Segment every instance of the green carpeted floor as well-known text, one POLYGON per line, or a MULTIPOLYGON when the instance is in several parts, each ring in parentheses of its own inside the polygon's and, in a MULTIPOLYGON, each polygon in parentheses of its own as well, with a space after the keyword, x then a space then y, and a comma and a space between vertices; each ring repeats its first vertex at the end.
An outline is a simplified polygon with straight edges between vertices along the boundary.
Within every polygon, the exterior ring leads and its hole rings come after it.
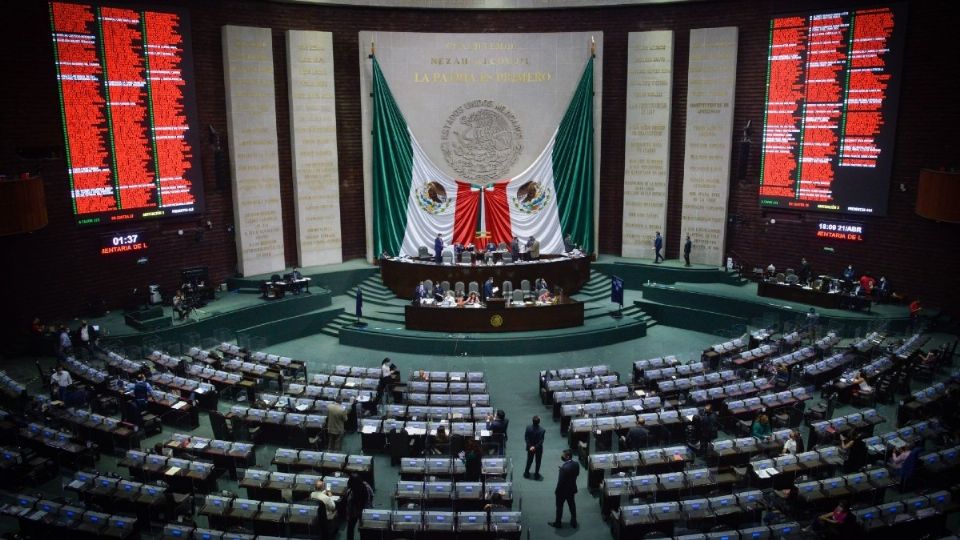
MULTIPOLYGON (((621 381, 630 382, 634 360, 673 354, 685 361, 698 358, 705 347, 723 341, 725 337, 656 325, 641 339, 569 353, 535 354, 489 357, 463 356, 435 356, 412 354, 389 354, 406 378, 415 369, 484 371, 494 407, 505 410, 510 420, 508 454, 513 459, 515 503, 523 510, 525 525, 533 538, 569 537, 587 539, 610 538, 610 534, 601 518, 598 500, 586 490, 586 471, 582 469, 579 481, 580 491, 577 498, 580 526, 579 530, 565 528, 558 531, 545 525, 554 518, 554 489, 560 452, 566 445, 559 432, 559 423, 553 420, 549 410, 541 404, 538 393, 538 374, 541 369, 606 364, 621 374, 621 381), (522 446, 524 428, 534 414, 542 415, 547 432, 541 481, 525 480, 521 476, 525 455, 522 446)), ((322 372, 337 364, 378 366, 385 355, 381 352, 342 346, 335 337, 320 334, 271 345, 267 351, 305 360, 311 373, 322 372)), ((399 468, 391 468, 388 457, 378 456, 376 460, 377 481, 376 506, 387 509, 391 506, 392 485, 398 478, 399 468)), ((5 362, 4 369, 15 379, 29 383, 29 391, 34 393, 43 391, 33 359, 23 358, 5 362)), ((62 495, 72 498, 74 494, 64 492, 61 478, 38 488, 50 495, 62 495)), ((264 445, 257 448, 258 463, 269 464, 278 445, 264 445)), ((878 434, 892 429, 895 412, 891 406, 878 408, 889 421, 876 429, 878 434)), ((360 452, 359 434, 349 434, 343 443, 346 452, 360 452)), ((144 448, 168 439, 175 430, 165 425, 162 434, 143 441, 144 448)), ((117 471, 117 457, 104 456, 98 464, 98 470, 117 471)), ((201 426, 192 433, 209 437, 213 434, 206 415, 201 414, 201 426)), ((350 307, 352 299, 344 295, 333 298, 334 306, 350 307)), ((223 477, 220 487, 243 495, 243 491, 223 477)), ((935 335, 930 347, 956 338, 949 335, 935 335)), ((16 526, 11 518, 2 518, 0 524, 6 531, 16 526)), ((835 417, 852 412, 852 407, 837 407, 835 417)), ((45 358, 39 360, 44 369, 53 365, 53 359, 45 358)), ((232 404, 223 400, 220 407, 225 410, 232 404)), ((198 524, 205 524, 205 518, 198 518, 198 524)), ((338 538, 345 538, 342 528, 338 538)))

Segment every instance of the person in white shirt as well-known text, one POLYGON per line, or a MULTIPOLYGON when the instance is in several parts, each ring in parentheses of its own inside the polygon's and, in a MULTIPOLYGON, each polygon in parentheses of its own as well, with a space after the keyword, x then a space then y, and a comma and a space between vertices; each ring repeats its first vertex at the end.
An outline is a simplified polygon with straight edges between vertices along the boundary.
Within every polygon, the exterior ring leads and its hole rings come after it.
POLYGON ((326 521, 331 522, 335 520, 337 516, 336 502, 330 490, 326 488, 322 480, 318 480, 316 483, 316 489, 310 495, 310 499, 313 500, 318 501, 325 512, 326 521))
POLYGON ((783 446, 782 453, 784 455, 796 455, 798 450, 798 444, 797 439, 799 438, 799 434, 795 431, 792 431, 783 446))
POLYGON ((868 394, 873 392, 873 388, 867 381, 864 376, 862 371, 859 371, 853 379, 852 382, 853 384, 858 386, 860 394, 868 394))
POLYGON ((57 393, 58 397, 61 401, 64 401, 65 395, 68 388, 73 382, 70 373, 66 371, 62 365, 59 365, 51 377, 50 384, 57 393))

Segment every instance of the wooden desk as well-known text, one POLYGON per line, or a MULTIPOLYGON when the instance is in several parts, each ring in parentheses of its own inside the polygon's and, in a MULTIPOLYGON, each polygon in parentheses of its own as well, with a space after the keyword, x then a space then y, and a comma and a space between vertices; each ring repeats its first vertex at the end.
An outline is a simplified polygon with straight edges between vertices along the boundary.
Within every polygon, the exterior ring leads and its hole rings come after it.
POLYGON ((566 295, 575 294, 589 279, 591 258, 587 257, 571 257, 558 256, 550 258, 543 257, 536 262, 516 263, 497 265, 473 265, 467 264, 441 265, 431 262, 391 259, 381 259, 379 263, 384 284, 400 298, 412 299, 415 289, 419 282, 426 280, 433 280, 435 285, 444 280, 449 281, 452 287, 456 282, 462 281, 467 287, 471 281, 477 282, 482 292, 483 284, 489 277, 493 278, 495 287, 501 288, 504 281, 512 281, 514 289, 519 289, 521 281, 525 279, 530 281, 532 287, 538 277, 545 279, 554 293, 560 286, 566 295))
POLYGON ((507 307, 503 301, 490 301, 485 308, 464 308, 408 305, 405 309, 405 325, 408 330, 420 330, 446 332, 513 332, 575 327, 584 325, 584 307, 582 303, 565 298, 563 303, 540 306, 529 304, 522 307, 507 307))
POLYGON ((853 309, 870 311, 872 303, 870 297, 854 296, 838 293, 827 293, 810 288, 805 288, 801 286, 772 283, 764 281, 758 283, 757 295, 760 296, 796 302, 831 309, 853 309))

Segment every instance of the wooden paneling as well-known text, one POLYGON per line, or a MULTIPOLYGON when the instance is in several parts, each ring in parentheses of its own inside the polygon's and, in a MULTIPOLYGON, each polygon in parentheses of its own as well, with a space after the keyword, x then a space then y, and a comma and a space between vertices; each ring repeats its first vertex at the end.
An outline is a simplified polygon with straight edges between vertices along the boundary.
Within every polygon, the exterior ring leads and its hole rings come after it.
MULTIPOLYGON (((600 253, 620 255, 627 42, 628 32, 667 29, 676 32, 668 205, 668 256, 677 258, 680 245, 680 214, 690 28, 739 26, 739 49, 734 127, 735 140, 748 119, 761 126, 770 15, 808 9, 868 5, 864 2, 725 1, 561 10, 507 11, 436 11, 300 5, 235 0, 185 2, 170 2, 190 7, 201 129, 226 130, 220 27, 226 24, 273 28, 281 189, 287 265, 297 261, 289 132, 289 113, 284 34, 289 28, 333 32, 341 219, 344 259, 362 257, 365 251, 360 116, 358 30, 492 32, 604 31, 602 147, 600 182, 600 253)), ((96 250, 101 230, 76 228, 71 212, 63 161, 25 161, 17 157, 19 147, 63 147, 46 2, 11 2, 0 25, 9 44, 4 62, 12 81, 0 87, 0 173, 38 172, 45 180, 50 225, 32 234, 1 238, 0 248, 16 262, 5 266, 6 316, 20 321, 36 313, 52 316, 75 313, 89 296, 103 297, 114 307, 133 291, 150 283, 175 286, 179 268, 201 264, 209 266, 212 278, 219 281, 235 272, 236 256, 229 226, 233 221, 229 187, 219 187, 214 176, 212 149, 202 148, 207 213, 200 219, 151 223, 143 225, 152 240, 148 264, 139 266, 132 260, 102 260, 96 250), (36 288, 10 286, 34 280, 39 271, 57 277, 36 288), (211 231, 201 226, 210 219, 211 231)), ((957 225, 929 222, 913 213, 920 167, 956 166, 960 148, 960 109, 955 103, 960 74, 960 56, 955 54, 955 5, 949 0, 909 2, 906 54, 888 216, 863 218, 868 237, 862 244, 834 245, 831 253, 815 238, 816 216, 767 214, 757 204, 760 134, 756 129, 745 181, 731 181, 727 251, 746 264, 794 265, 805 255, 816 271, 837 272, 850 261, 859 269, 887 275, 895 289, 922 296, 926 305, 957 305, 957 288, 928 277, 931 262, 941 268, 957 267, 957 225)))

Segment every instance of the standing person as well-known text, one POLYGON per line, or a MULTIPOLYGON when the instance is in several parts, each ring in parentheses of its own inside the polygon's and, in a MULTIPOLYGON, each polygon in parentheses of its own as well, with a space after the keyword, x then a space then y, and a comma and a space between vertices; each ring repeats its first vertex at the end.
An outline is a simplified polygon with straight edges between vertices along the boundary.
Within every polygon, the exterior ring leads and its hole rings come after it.
POLYGON ((347 540, 354 540, 355 529, 364 509, 372 506, 374 496, 372 488, 357 474, 353 472, 348 480, 346 489, 341 496, 345 517, 347 524, 347 540))
POLYGON ((543 445, 545 437, 545 429, 539 425, 541 420, 539 416, 532 417, 532 424, 526 428, 524 437, 527 450, 527 456, 525 468, 523 475, 524 478, 530 478, 530 474, 529 470, 535 459, 535 469, 534 478, 538 480, 542 479, 540 472, 543 450, 543 445))
POLYGON ((692 242, 691 237, 687 234, 683 249, 683 254, 686 268, 691 266, 690 259, 690 255, 692 248, 692 242))
POLYGON ((60 401, 65 401, 67 391, 70 385, 73 383, 72 378, 69 372, 65 370, 64 365, 59 364, 51 377, 50 383, 55 394, 60 401))
POLYGON ((570 233, 567 233, 563 239, 564 247, 564 251, 569 253, 576 249, 574 242, 570 233))
POLYGON ((143 373, 139 373, 137 377, 133 390, 134 399, 138 409, 141 414, 147 411, 147 407, 149 398, 152 393, 153 389, 143 373))
POLYGON ((483 292, 484 294, 484 299, 488 300, 494 297, 494 282, 492 277, 488 277, 484 284, 483 292))
POLYGON ((919 457, 923 447, 923 441, 917 441, 906 457, 902 462, 900 467, 899 486, 899 491, 903 493, 911 489, 916 471, 919 464, 919 457))
POLYGON ((712 410, 712 405, 709 403, 704 406, 704 409, 701 415, 700 434, 700 447, 705 456, 710 443, 715 438, 717 430, 717 421, 715 413, 712 410))
POLYGON ((77 332, 79 337, 80 347, 85 350, 90 357, 93 357, 95 352, 94 347, 97 341, 97 333, 95 328, 88 324, 87 320, 82 320, 81 325, 77 332))
POLYGON ((815 309, 816 308, 811 307, 806 315, 807 329, 811 344, 815 341, 816 337, 816 330, 819 320, 819 316, 815 309))
POLYGON ((520 257, 520 243, 518 237, 514 235, 511 241, 510 248, 512 257, 514 262, 518 261, 520 257))
POLYGON ((474 482, 480 481, 482 470, 482 449, 479 443, 473 438, 466 438, 464 448, 461 454, 461 458, 464 462, 465 469, 464 478, 465 481, 474 482))
POLYGON ((59 330, 58 345, 57 350, 59 359, 63 360, 72 355, 73 351, 73 345, 67 327, 64 325, 60 325, 59 330))
POLYGON ((661 252, 663 245, 663 240, 660 231, 656 231, 654 242, 655 256, 655 263, 661 263, 664 259, 661 252))
POLYGON ((334 402, 328 405, 327 420, 328 449, 334 451, 341 451, 343 438, 345 430, 345 424, 347 420, 347 412, 345 408, 338 403, 334 402))
POLYGON ((800 269, 797 275, 800 281, 800 283, 805 284, 809 282, 812 275, 812 271, 809 262, 803 257, 802 257, 800 269))
POLYGON ((540 256, 540 243, 532 234, 528 240, 527 247, 528 251, 530 260, 538 260, 540 256))
POLYGON ((579 474, 580 465, 572 459, 572 452, 568 449, 564 449, 561 456, 562 462, 559 468, 558 480, 555 492, 556 510, 555 521, 548 523, 551 527, 562 528, 562 512, 564 502, 568 504, 571 515, 571 520, 570 524, 574 528, 578 527, 576 512, 575 495, 578 491, 576 481, 579 474))
POLYGON ((378 393, 376 399, 378 402, 382 399, 385 404, 391 396, 393 384, 394 374, 396 367, 392 362, 390 358, 387 357, 382 360, 380 378, 378 386, 378 393))
POLYGON ((442 254, 444 243, 440 233, 438 233, 434 243, 435 257, 435 261, 438 265, 442 263, 442 254))

